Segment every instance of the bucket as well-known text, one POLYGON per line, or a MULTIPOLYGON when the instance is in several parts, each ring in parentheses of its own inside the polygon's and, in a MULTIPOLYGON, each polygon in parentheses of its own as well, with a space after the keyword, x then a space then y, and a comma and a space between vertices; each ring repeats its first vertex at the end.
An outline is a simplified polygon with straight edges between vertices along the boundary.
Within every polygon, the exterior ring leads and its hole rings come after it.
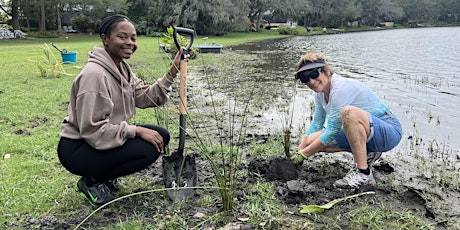
POLYGON ((69 64, 76 63, 76 58, 77 52, 68 51, 66 52, 61 52, 62 60, 64 64, 69 64))

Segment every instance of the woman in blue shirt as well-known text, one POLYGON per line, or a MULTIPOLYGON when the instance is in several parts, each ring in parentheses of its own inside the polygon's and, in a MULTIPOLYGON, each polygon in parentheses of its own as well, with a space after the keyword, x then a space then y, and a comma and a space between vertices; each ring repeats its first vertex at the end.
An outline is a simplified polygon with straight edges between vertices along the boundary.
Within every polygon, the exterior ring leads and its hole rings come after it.
POLYGON ((334 186, 342 188, 359 187, 365 185, 373 185, 375 181, 370 167, 381 156, 381 152, 389 151, 397 145, 401 139, 402 130, 400 122, 374 92, 363 83, 354 79, 345 78, 334 73, 322 55, 314 53, 308 53, 298 60, 296 67, 296 78, 315 92, 315 110, 312 122, 302 139, 297 152, 291 159, 297 162, 302 162, 306 158, 318 152, 332 152, 347 151, 352 152, 356 167, 343 178, 334 182, 334 186))

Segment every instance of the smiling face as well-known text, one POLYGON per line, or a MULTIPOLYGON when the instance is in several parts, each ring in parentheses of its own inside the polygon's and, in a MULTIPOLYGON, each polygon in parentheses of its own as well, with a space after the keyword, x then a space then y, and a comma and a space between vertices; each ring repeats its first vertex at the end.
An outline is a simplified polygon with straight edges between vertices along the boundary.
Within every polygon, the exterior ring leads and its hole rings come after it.
MULTIPOLYGON (((304 83, 306 85, 315 92, 317 93, 322 92, 328 94, 329 92, 331 82, 330 81, 330 77, 327 75, 322 71, 320 71, 318 77, 314 79, 312 78, 310 78, 308 82, 304 83)), ((308 70, 306 74, 308 74, 312 71, 309 71, 308 70)), ((313 70, 313 71, 317 71, 318 70, 313 70)))
POLYGON ((316 53, 308 52, 299 59, 296 65, 296 78, 303 82, 302 83, 306 85, 316 93, 323 92, 328 96, 331 88, 331 80, 333 73, 332 69, 321 54, 316 53), (320 70, 319 75, 311 73, 314 71, 318 71, 318 67, 320 70))
POLYGON ((137 36, 136 31, 132 23, 125 21, 121 21, 114 25, 110 32, 101 35, 101 38, 104 45, 105 49, 109 54, 112 58, 118 67, 120 63, 123 59, 130 59, 138 47, 137 42, 137 36))

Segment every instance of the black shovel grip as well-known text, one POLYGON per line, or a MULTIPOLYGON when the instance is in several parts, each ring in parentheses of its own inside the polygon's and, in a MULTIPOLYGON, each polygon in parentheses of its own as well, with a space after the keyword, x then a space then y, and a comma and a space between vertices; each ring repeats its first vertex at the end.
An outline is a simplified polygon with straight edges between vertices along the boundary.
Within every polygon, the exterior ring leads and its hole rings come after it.
POLYGON ((190 37, 190 41, 183 51, 182 50, 183 54, 182 57, 185 57, 186 54, 188 54, 189 50, 192 46, 194 39, 195 35, 194 30, 188 28, 178 27, 174 27, 173 35, 175 44, 178 50, 180 50, 181 44, 181 42, 177 34, 185 35, 189 35, 190 37))

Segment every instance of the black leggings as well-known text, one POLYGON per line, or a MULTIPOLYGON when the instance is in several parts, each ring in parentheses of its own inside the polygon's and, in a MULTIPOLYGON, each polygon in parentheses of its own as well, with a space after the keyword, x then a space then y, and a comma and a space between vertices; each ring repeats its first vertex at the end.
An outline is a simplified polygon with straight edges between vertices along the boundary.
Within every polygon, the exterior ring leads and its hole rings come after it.
MULTIPOLYGON (((77 140, 61 137, 58 146, 58 156, 61 163, 69 172, 81 176, 94 178, 96 181, 101 182, 132 174, 146 168, 158 159, 160 154, 152 144, 139 137, 129 139, 121 146, 116 148, 105 150, 98 150, 89 145, 84 139, 77 140)), ((163 138, 164 146, 168 145, 170 138, 169 132, 163 127, 151 125, 141 125, 144 127, 157 131, 163 138)))

